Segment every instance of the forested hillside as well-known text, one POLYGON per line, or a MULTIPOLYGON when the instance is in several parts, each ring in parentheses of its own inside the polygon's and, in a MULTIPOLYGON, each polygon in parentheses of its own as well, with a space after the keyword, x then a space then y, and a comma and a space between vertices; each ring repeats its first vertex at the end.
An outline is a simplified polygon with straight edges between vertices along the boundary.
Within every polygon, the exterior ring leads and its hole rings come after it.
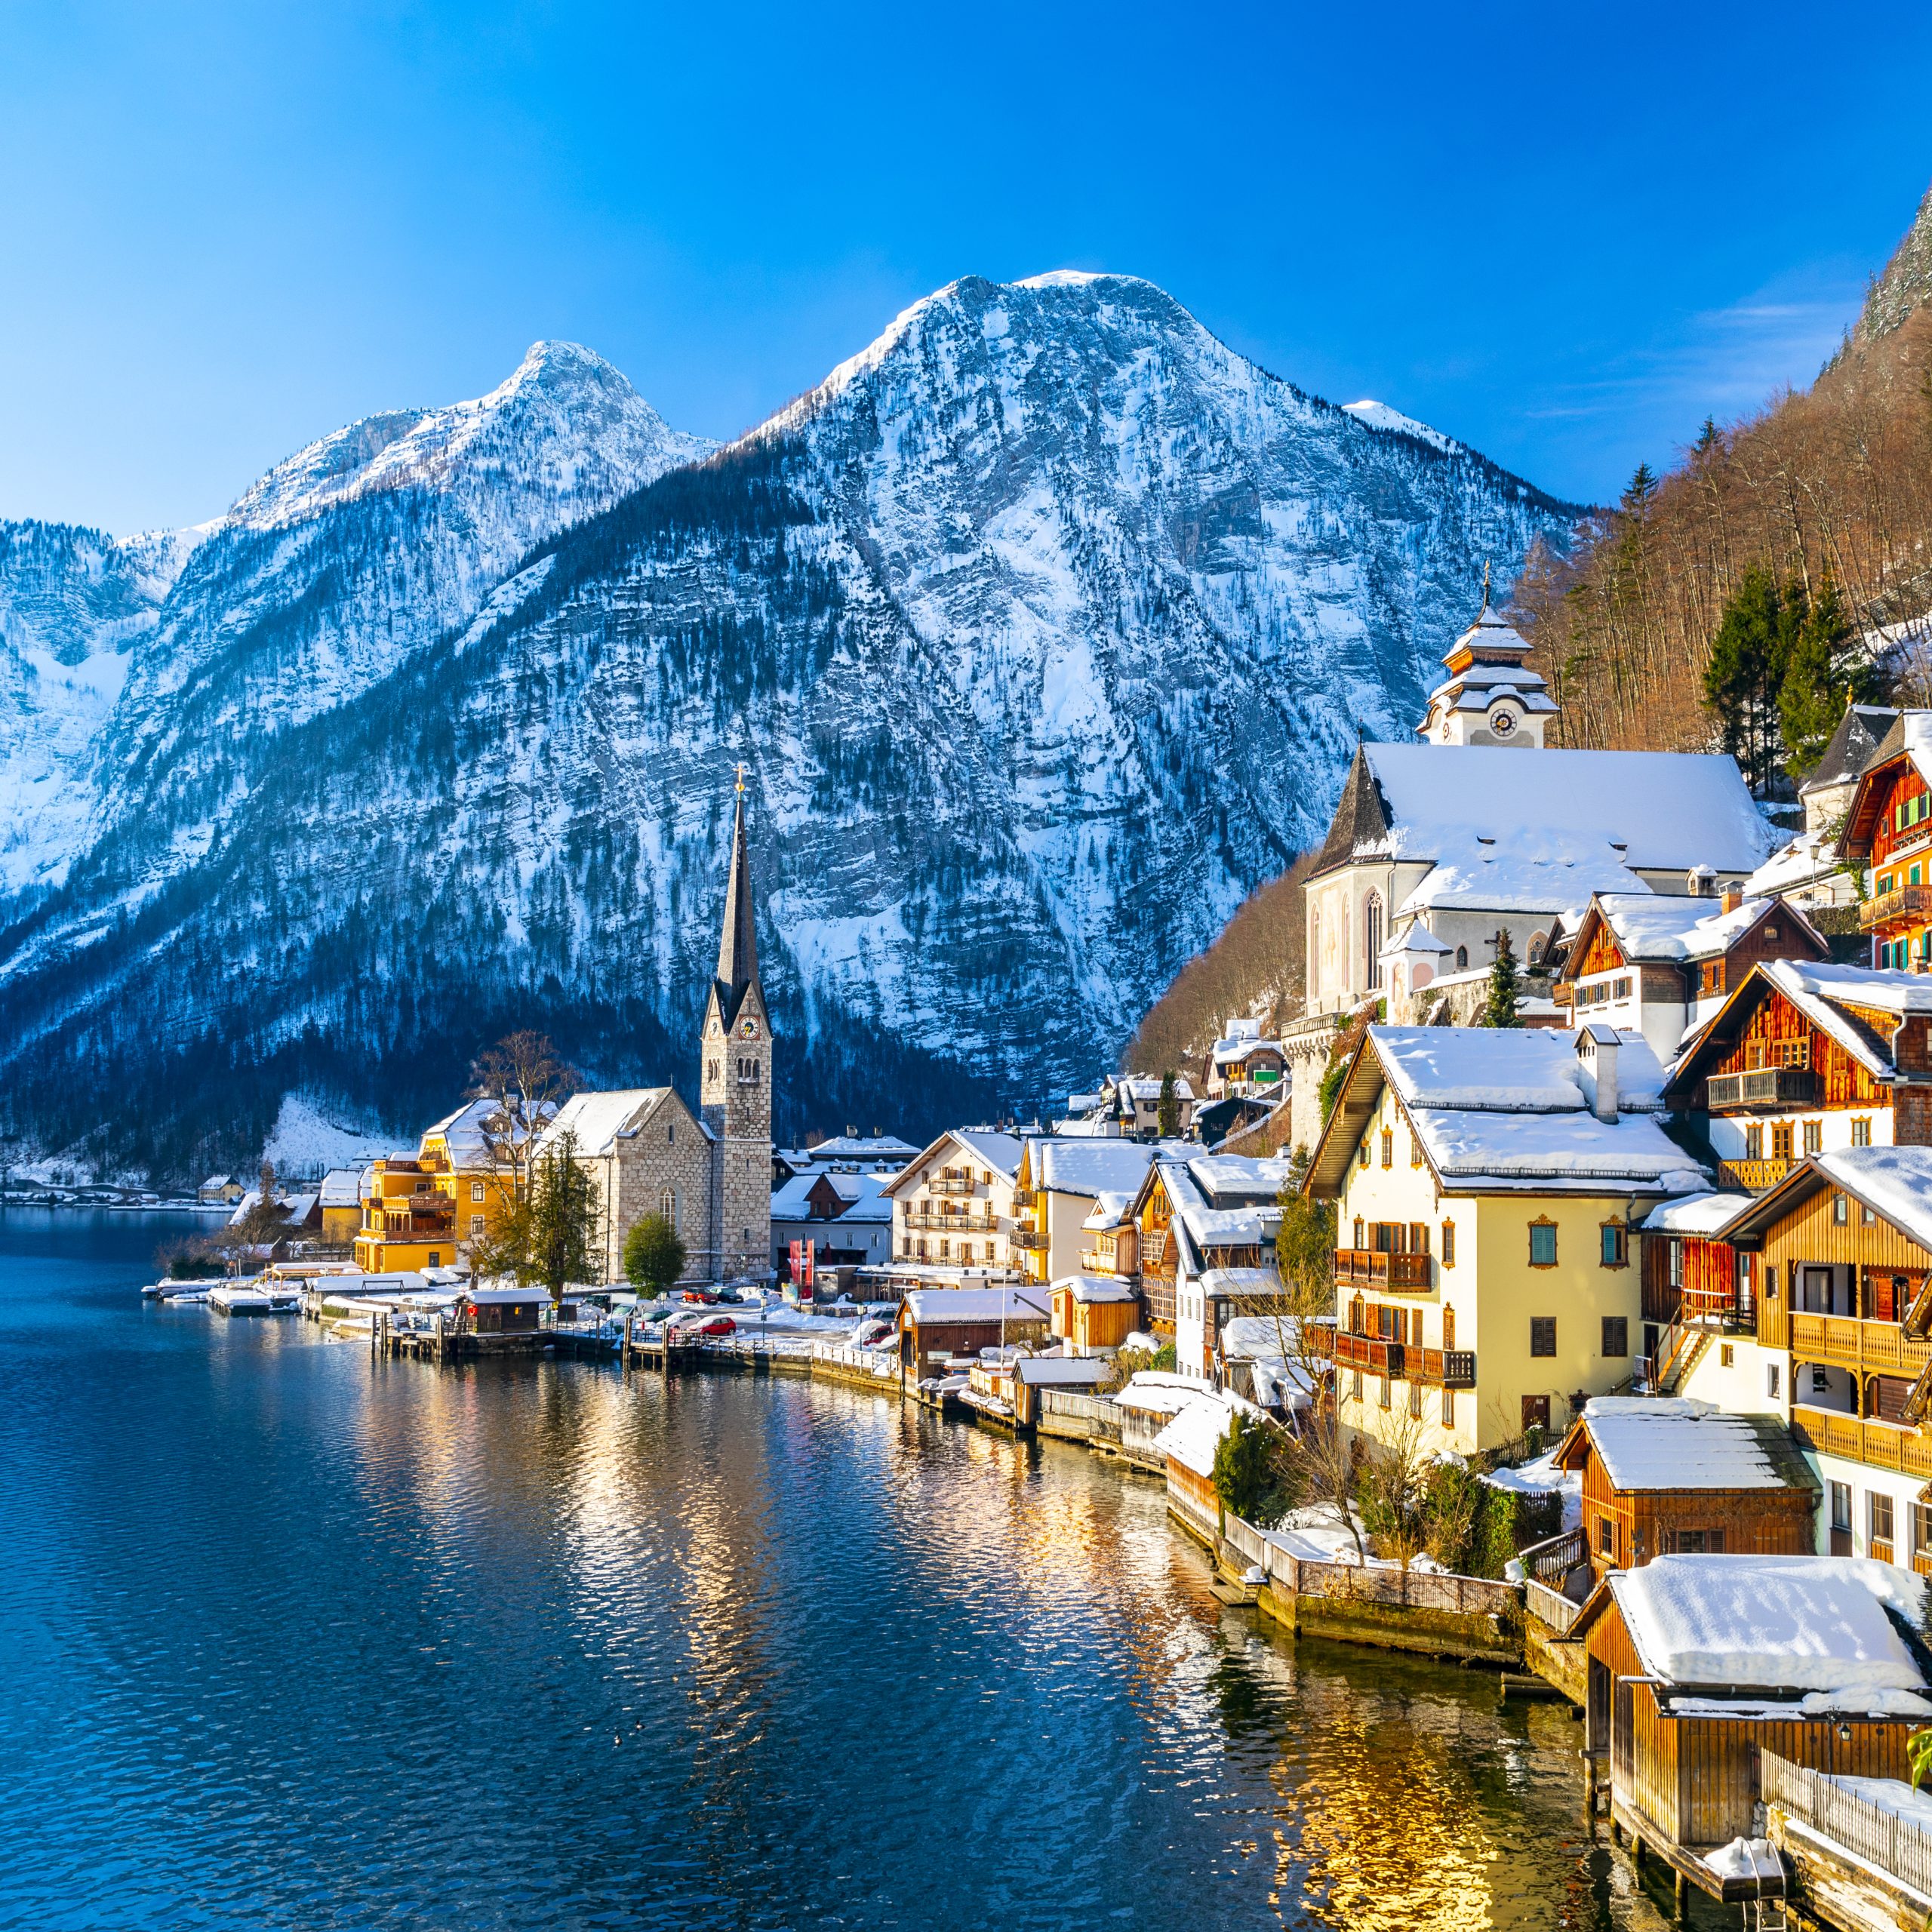
MULTIPOLYGON (((1709 691, 1706 675, 1729 606, 1753 603, 1752 579, 1770 580, 1788 608, 1811 612, 1836 599, 1847 630, 1879 648, 1876 675, 1910 702, 1928 700, 1927 612, 1932 610, 1932 256, 1930 195, 1840 350, 1809 390, 1777 395, 1757 416, 1727 429, 1710 423, 1674 469, 1659 479, 1643 470, 1567 558, 1534 558, 1515 589, 1516 608, 1562 708, 1556 737, 1574 746, 1697 749, 1737 738, 1738 697, 1720 678, 1709 691)), ((1801 769, 1810 733, 1785 730, 1775 763, 1801 769)), ((1841 660, 1831 666, 1839 699, 1856 668, 1841 660)))

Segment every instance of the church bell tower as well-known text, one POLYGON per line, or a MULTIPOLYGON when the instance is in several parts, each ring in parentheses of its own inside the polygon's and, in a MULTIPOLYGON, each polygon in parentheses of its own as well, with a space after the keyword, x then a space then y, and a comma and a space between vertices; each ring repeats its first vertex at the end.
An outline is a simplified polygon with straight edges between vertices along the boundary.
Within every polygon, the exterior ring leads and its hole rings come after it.
POLYGON ((771 1029, 758 971, 755 923, 746 829, 744 766, 738 768, 731 857, 716 974, 706 1001, 701 1037, 701 1115, 712 1137, 713 1223, 720 1273, 724 1279, 766 1274, 771 1266, 770 1222, 772 1140, 771 1079, 773 1053, 771 1029))

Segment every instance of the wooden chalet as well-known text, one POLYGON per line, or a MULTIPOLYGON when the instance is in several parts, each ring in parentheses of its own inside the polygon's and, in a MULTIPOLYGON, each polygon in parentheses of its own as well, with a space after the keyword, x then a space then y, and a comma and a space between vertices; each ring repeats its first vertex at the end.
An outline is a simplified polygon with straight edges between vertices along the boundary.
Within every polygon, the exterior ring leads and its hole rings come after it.
POLYGON ((1557 1466, 1582 1473, 1583 1535, 1593 1575, 1642 1564, 1664 1555, 1703 1553, 1805 1555, 1813 1552, 1819 1484, 1780 1416, 1726 1414, 1687 1398, 1593 1398, 1571 1428, 1557 1454, 1557 1466))
POLYGON ((1762 959, 1823 960, 1829 955, 1829 943, 1801 912, 1771 897, 1749 898, 1729 891, 1718 897, 1624 893, 1592 895, 1551 990, 1556 1003, 1580 1023, 1591 1021, 1641 1032, 1662 1062, 1674 1057, 1687 1030, 1714 1015, 1727 993, 1762 959))
POLYGON ((1759 1881, 1721 1876, 1709 1860, 1734 1838, 1757 1837, 1761 1753, 1824 1773, 1895 1778, 1905 1775, 1906 1738, 1932 1716, 1925 1654, 1887 1611, 1891 1594, 1881 1567, 1815 1557, 1669 1555, 1637 1569, 1613 1571, 1596 1585, 1565 1638, 1586 1652, 1586 1752, 1594 1781, 1607 1781, 1613 1829, 1669 1865, 1676 1875, 1681 1906, 1692 1885, 1727 1903, 1759 1897, 1759 1881))
POLYGON ((1118 1349, 1139 1327, 1140 1296, 1132 1282, 1111 1275, 1082 1274, 1060 1278, 1051 1285, 1051 1334, 1081 1355, 1118 1349))
POLYGON ((1932 1574, 1932 1440, 1924 1431, 1932 1405, 1932 1149, 1853 1148, 1810 1157, 1734 1219, 1724 1232, 1734 1247, 1755 1258, 1762 1286, 1757 1318, 1760 1342, 1787 1351, 1793 1431, 1817 1458, 1826 1491, 1832 1553, 1867 1555, 1932 1574))
POLYGON ((1706 1116, 1721 1188, 1755 1193, 1775 1185, 1810 1153, 1859 1146, 1932 1143, 1932 978, 1820 962, 1783 960, 1758 962, 1684 1051, 1670 1072, 1663 1099, 1672 1110, 1706 1116))
POLYGON ((1860 927, 1871 938, 1875 966, 1932 971, 1932 712, 1907 710, 1895 718, 1861 774, 1854 792, 1840 846, 1845 858, 1869 866, 1873 890, 1860 908, 1860 927))

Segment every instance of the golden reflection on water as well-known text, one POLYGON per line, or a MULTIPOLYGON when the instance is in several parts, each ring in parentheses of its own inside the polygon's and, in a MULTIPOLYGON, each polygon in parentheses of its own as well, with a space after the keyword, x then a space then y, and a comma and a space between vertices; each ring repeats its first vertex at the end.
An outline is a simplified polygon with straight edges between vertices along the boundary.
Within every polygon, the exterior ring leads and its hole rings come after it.
MULTIPOLYGON (((487 1495, 486 1534, 541 1534, 561 1561, 572 1641, 606 1654, 625 1700, 612 1714, 614 1750, 667 1694, 688 1709, 688 1798, 743 1831, 757 1822, 746 1762, 795 1715, 804 1648, 789 1589, 817 1553, 799 1545, 796 1524, 822 1509, 826 1540, 883 1543, 905 1559, 900 1598, 860 1604, 837 1666, 863 1656, 864 1618, 914 1616, 945 1602, 949 1644, 987 1643, 1026 1653, 1036 1686, 1108 1684, 1119 1731, 1140 1737, 1137 1778, 1201 1818, 1226 1820, 1226 1855, 1260 1917, 1377 1932, 1442 1932, 1602 1921, 1580 1856, 1558 1844, 1580 1801, 1549 1786, 1575 1745, 1556 1727, 1531 1754, 1498 1721, 1491 1679, 1364 1652, 1316 1654, 1217 1604, 1203 1557, 1167 1521, 1160 1493, 1065 1444, 1029 1446, 858 1392, 821 1384, 743 1391, 537 1368, 516 1400, 493 1374, 402 1367, 423 1383, 406 1402, 369 1399, 358 1405, 358 1452, 370 1492, 405 1496, 426 1546, 451 1561, 477 1533, 476 1491, 487 1495), (743 1427, 743 1398, 775 1405, 767 1428, 743 1427), (1542 1765, 1534 1805, 1521 1757, 1542 1765)), ((729 1855, 708 1847, 699 1857, 728 1891, 729 1855)), ((1614 1920, 1651 1923, 1626 1903, 1614 1920)))

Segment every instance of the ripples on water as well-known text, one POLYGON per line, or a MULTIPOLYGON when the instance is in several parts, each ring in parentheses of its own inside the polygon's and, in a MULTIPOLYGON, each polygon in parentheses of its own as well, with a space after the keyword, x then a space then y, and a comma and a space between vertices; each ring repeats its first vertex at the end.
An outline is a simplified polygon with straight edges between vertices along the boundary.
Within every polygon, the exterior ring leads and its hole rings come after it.
POLYGON ((0 1224, 0 1620, 11 1655, 0 1685, 0 1924, 128 1927, 975 1927, 1003 1925, 1657 1926, 1623 1866, 1582 1841, 1574 1729, 1560 1707, 1499 1708, 1495 1679, 1340 1647, 1275 1641, 1210 1596, 1204 1562, 1166 1523, 1161 1494, 1059 1444, 1032 1451, 859 1392, 787 1381, 633 1379, 578 1365, 380 1366, 300 1321, 241 1322, 137 1303, 158 1222, 14 1213, 0 1224))

